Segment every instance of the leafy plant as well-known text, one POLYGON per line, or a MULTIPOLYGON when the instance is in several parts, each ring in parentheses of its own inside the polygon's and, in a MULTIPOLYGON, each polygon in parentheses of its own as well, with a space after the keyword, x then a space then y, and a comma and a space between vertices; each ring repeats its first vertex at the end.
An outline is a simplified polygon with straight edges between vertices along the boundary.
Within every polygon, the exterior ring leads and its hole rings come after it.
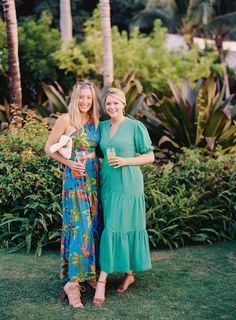
POLYGON ((48 105, 47 111, 53 113, 54 113, 58 112, 63 113, 67 112, 67 104, 65 95, 63 90, 60 85, 56 82, 55 81, 55 86, 43 83, 43 89, 48 99, 48 105), (49 106, 52 105, 51 109, 49 106))
POLYGON ((61 196, 61 186, 60 184, 61 172, 58 166, 44 154, 44 147, 48 134, 48 130, 44 123, 37 121, 31 114, 28 118, 23 128, 19 128, 17 132, 13 129, 2 132, 0 136, 0 172, 1 176, 0 189, 0 204, 1 208, 0 223, 0 242, 11 251, 26 248, 27 252, 33 247, 36 251, 36 255, 41 255, 42 247, 46 244, 56 240, 59 234, 61 222, 61 210, 60 206, 61 196))
POLYGON ((212 75, 207 79, 198 81, 193 90, 186 78, 183 80, 182 89, 180 92, 171 80, 169 85, 173 94, 173 97, 165 97, 152 106, 153 111, 163 127, 161 139, 159 141, 159 145, 170 145, 176 149, 187 147, 207 147, 211 150, 215 150, 218 144, 221 146, 224 152, 231 151, 235 151, 236 127, 233 117, 236 111, 236 107, 230 104, 232 96, 227 99, 223 100, 224 92, 224 88, 219 90, 217 83, 212 75))
POLYGON ((234 239, 236 238, 236 208, 235 204, 236 196, 236 163, 233 155, 223 155, 219 152, 215 155, 211 157, 204 155, 204 149, 196 149, 194 150, 185 150, 175 162, 170 162, 166 165, 160 168, 153 166, 144 167, 145 187, 145 195, 147 211, 147 228, 150 240, 154 247, 177 247, 192 243, 212 243, 216 241, 234 239))
MULTIPOLYGON (((160 21, 156 21, 153 32, 148 36, 141 34, 137 28, 129 34, 125 31, 120 33, 116 25, 112 29, 112 39, 115 79, 122 80, 127 72, 131 73, 135 73, 135 78, 139 80, 144 88, 144 92, 154 91, 162 95, 169 90, 167 80, 171 74, 173 80, 179 84, 183 76, 188 77, 192 83, 199 77, 208 77, 212 69, 221 73, 221 68, 217 62, 218 54, 212 51, 202 52, 197 46, 193 46, 190 50, 179 50, 173 55, 166 44, 167 29, 162 26, 160 21)), ((79 44, 71 43, 71 49, 64 51, 58 50, 54 56, 58 62, 61 69, 66 73, 72 73, 75 78, 89 78, 100 84, 103 72, 103 60, 102 39, 101 24, 99 10, 95 9, 93 15, 93 17, 86 22, 84 28, 85 35, 84 41, 79 44)))
MULTIPOLYGON (((70 86, 70 77, 65 76, 63 72, 59 70, 57 61, 53 57, 53 53, 60 48, 60 34, 58 30, 51 27, 52 21, 52 17, 49 12, 44 12, 40 18, 36 20, 29 17, 22 18, 18 21, 19 37, 19 52, 20 60, 21 78, 24 103, 28 105, 38 102, 39 104, 44 100, 42 86, 42 82, 52 83, 59 78, 65 87, 69 85, 67 83, 68 81, 70 86)), ((4 24, 0 18, 0 60, 2 72, 0 72, 1 82, 1 89, 0 87, 1 98, 6 96, 7 88, 7 79, 5 75, 8 69, 7 60, 7 56, 6 33, 4 24)))

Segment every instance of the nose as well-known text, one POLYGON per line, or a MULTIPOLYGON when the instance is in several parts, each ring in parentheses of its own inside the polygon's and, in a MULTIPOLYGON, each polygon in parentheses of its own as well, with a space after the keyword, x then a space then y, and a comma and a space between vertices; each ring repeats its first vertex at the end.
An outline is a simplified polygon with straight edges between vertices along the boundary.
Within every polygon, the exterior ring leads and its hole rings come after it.
POLYGON ((85 103, 86 103, 90 100, 88 98, 84 97, 80 99, 82 100, 81 101, 85 103))

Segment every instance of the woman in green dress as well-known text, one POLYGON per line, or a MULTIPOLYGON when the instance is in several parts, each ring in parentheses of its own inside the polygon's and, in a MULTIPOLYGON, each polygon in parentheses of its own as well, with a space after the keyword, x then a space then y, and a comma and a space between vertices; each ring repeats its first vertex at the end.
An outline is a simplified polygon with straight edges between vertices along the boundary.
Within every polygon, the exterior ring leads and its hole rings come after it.
POLYGON ((104 219, 104 230, 102 234, 100 246, 100 255, 99 259, 101 271, 97 284, 96 292, 93 301, 93 305, 102 305, 105 300, 105 286, 108 273, 119 272, 125 272, 125 276, 122 282, 117 289, 117 292, 124 292, 135 280, 134 275, 134 271, 143 271, 151 268, 151 264, 149 246, 145 220, 145 204, 143 186, 143 177, 139 166, 145 164, 154 162, 153 148, 146 128, 141 122, 128 118, 124 116, 124 109, 126 104, 125 95, 121 90, 114 88, 110 88, 107 92, 105 98, 105 105, 107 113, 111 119, 100 123, 100 129, 101 137, 100 146, 104 156, 100 171, 101 191, 104 219))

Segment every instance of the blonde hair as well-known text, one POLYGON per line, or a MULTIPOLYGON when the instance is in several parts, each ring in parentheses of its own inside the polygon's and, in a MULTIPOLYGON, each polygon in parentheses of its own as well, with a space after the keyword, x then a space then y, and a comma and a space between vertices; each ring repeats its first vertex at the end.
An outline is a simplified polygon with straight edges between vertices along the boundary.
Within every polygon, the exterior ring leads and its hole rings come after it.
POLYGON ((126 105, 126 98, 124 92, 121 90, 120 89, 111 87, 112 88, 109 88, 106 92, 104 99, 104 105, 106 102, 106 100, 108 96, 111 96, 117 99, 124 104, 125 107, 126 105))
POLYGON ((99 123, 99 105, 96 94, 94 86, 95 85, 91 82, 86 81, 84 82, 79 82, 74 85, 71 95, 70 102, 68 108, 70 119, 71 124, 76 128, 79 128, 81 125, 81 113, 79 107, 79 99, 81 92, 81 90, 85 88, 89 88, 91 90, 92 96, 92 106, 88 113, 93 120, 95 124, 96 129, 97 128, 99 123))

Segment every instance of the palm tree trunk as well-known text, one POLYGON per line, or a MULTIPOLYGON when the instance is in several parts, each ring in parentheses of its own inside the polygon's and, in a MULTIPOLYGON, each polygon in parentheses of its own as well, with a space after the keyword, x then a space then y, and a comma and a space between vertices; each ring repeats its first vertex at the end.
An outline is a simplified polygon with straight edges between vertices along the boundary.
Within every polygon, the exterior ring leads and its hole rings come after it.
POLYGON ((103 73, 103 77, 104 87, 106 88, 110 87, 113 81, 113 65, 112 44, 111 28, 110 9, 110 5, 109 0, 100 0, 100 13, 102 25, 103 44, 104 52, 103 73))
POLYGON ((65 47, 66 43, 71 40, 72 40, 73 35, 72 28, 72 19, 71 8, 71 4, 70 0, 60 0, 60 25, 62 44, 62 48, 65 47))
POLYGON ((229 79, 228 75, 227 70, 224 53, 223 48, 223 42, 224 36, 222 35, 216 35, 215 38, 215 43, 219 53, 221 63, 223 70, 223 75, 225 86, 226 91, 225 92, 225 96, 227 99, 230 95, 230 86, 229 79))
POLYGON ((8 82, 10 94, 10 104, 17 104, 20 110, 22 109, 22 98, 21 79, 19 62, 18 51, 18 42, 17 21, 15 5, 14 0, 3 0, 3 5, 4 15, 6 26, 7 37, 8 55, 8 63, 9 69, 8 82))

